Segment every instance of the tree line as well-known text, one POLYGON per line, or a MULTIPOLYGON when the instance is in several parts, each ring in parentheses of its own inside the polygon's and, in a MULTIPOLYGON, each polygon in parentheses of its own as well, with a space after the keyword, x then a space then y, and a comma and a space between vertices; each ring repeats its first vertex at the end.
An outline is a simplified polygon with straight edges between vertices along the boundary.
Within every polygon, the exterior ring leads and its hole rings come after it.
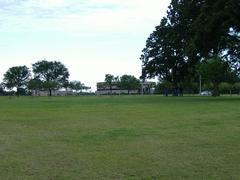
POLYGON ((165 17, 161 20, 160 25, 156 26, 155 30, 151 33, 146 42, 146 46, 143 50, 140 58, 142 62, 142 79, 156 77, 163 83, 170 84, 172 90, 177 89, 184 85, 190 86, 197 82, 202 78, 205 84, 211 83, 214 97, 219 95, 219 87, 222 82, 226 82, 233 84, 239 82, 240 66, 240 18, 239 14, 240 4, 240 0, 172 0, 165 17))
POLYGON ((141 87, 140 80, 136 78, 136 77, 132 75, 127 75, 127 74, 120 76, 122 77, 117 76, 115 77, 114 75, 110 74, 106 74, 105 77, 105 82, 109 88, 110 92, 110 94, 112 94, 113 86, 115 86, 120 89, 127 90, 129 95, 131 90, 139 90, 141 87))
POLYGON ((0 88, 0 94, 4 95, 5 94, 9 94, 24 95, 31 94, 31 92, 43 90, 49 92, 49 96, 53 95, 51 91, 63 88, 67 89, 68 88, 77 92, 84 90, 91 89, 79 81, 69 81, 69 72, 65 65, 58 61, 52 61, 42 60, 37 62, 32 65, 32 74, 30 69, 26 65, 20 66, 16 66, 9 68, 5 74, 2 82, 0 88), (11 91, 15 88, 17 92, 8 92, 4 91, 5 88, 11 91))

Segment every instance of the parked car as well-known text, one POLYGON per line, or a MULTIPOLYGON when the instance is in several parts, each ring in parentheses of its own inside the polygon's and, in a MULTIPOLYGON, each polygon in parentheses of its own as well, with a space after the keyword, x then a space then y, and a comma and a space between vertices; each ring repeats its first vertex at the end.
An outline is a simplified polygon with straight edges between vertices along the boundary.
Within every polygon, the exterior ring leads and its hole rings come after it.
POLYGON ((203 91, 199 94, 202 96, 212 96, 212 92, 210 91, 203 91))

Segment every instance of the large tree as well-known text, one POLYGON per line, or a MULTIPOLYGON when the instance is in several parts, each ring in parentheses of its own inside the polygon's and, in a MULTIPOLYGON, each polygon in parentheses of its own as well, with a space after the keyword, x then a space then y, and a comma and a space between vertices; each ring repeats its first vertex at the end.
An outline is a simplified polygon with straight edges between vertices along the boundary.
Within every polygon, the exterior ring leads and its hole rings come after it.
POLYGON ((4 95, 5 93, 4 89, 1 83, 0 84, 0 95, 4 95))
POLYGON ((30 73, 29 69, 25 66, 16 66, 8 69, 8 70, 4 75, 3 83, 6 88, 11 89, 16 88, 17 90, 17 95, 20 95, 20 92, 23 90, 21 89, 26 87, 24 86, 26 86, 31 74, 30 73))
POLYGON ((49 91, 49 95, 51 96, 52 94, 52 90, 57 89, 63 87, 64 83, 65 83, 68 81, 69 75, 68 69, 60 62, 56 61, 51 61, 41 60, 43 61, 38 61, 38 62, 32 65, 32 67, 34 74, 35 78, 40 79, 42 82, 43 88, 49 91))
POLYGON ((138 90, 140 87, 140 81, 135 77, 131 75, 124 75, 120 77, 120 85, 121 89, 125 89, 128 90, 128 94, 129 94, 131 90, 138 90))
POLYGON ((150 36, 147 40, 141 59, 143 63, 143 67, 142 78, 158 76, 161 80, 166 80, 170 82, 175 86, 182 81, 186 81, 186 78, 196 73, 195 65, 203 59, 207 60, 215 56, 219 56, 229 63, 233 69, 238 69, 240 66, 240 18, 239 14, 240 4, 240 0, 220 0, 216 1, 208 0, 172 0, 167 13, 167 16, 163 18, 160 24, 150 36))
POLYGON ((201 8, 196 20, 193 23, 192 27, 191 27, 194 32, 192 39, 194 44, 194 48, 196 48, 201 55, 201 56, 206 57, 218 55, 224 55, 228 54, 232 58, 236 55, 237 51, 239 56, 240 28, 240 15, 239 17, 240 1, 238 0, 205 0, 206 1, 201 0, 201 8))
POLYGON ((141 59, 143 63, 142 78, 150 77, 150 78, 158 76, 160 80, 166 80, 172 83, 172 87, 176 88, 180 82, 184 81, 184 80, 189 74, 193 72, 192 68, 194 68, 193 64, 198 60, 196 51, 188 51, 187 46, 190 41, 190 34, 192 33, 190 27, 194 18, 195 20, 199 9, 199 5, 195 2, 184 0, 183 1, 173 0, 170 6, 166 17, 162 19, 160 24, 150 36, 147 40, 146 46, 143 50, 143 54, 141 55, 141 59))

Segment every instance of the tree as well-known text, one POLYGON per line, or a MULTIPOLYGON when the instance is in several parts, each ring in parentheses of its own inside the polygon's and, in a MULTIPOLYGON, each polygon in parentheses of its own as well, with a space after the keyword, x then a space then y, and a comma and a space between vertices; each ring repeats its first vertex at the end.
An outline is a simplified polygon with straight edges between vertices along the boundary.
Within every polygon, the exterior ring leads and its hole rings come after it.
POLYGON ((240 95, 240 82, 237 82, 234 84, 234 88, 238 95, 240 95))
POLYGON ((42 83, 40 79, 34 78, 32 79, 28 82, 27 87, 29 90, 34 90, 35 91, 35 95, 38 93, 36 92, 42 88, 42 83))
POLYGON ((3 87, 1 83, 0 84, 0 94, 1 96, 6 94, 5 93, 5 92, 3 87))
POLYGON ((219 90, 219 84, 224 81, 227 77, 229 73, 230 69, 227 63, 222 60, 222 59, 218 57, 214 57, 205 62, 201 63, 200 68, 199 66, 199 71, 204 79, 206 79, 210 81, 213 85, 213 91, 212 95, 214 96, 218 96, 220 95, 219 90))
POLYGON ((116 83, 117 78, 110 74, 106 74, 105 77, 105 83, 109 86, 110 90, 111 95, 112 93, 112 88, 115 81, 116 83))
POLYGON ((196 2, 184 0, 180 1, 176 0, 172 0, 168 10, 167 17, 162 18, 160 25, 155 28, 155 31, 151 34, 147 40, 146 45, 142 52, 141 59, 143 63, 142 78, 151 78, 157 76, 161 81, 165 80, 172 83, 172 88, 177 88, 178 84, 183 81, 190 73, 193 74, 194 72, 193 68, 198 59, 197 55, 195 51, 188 51, 187 47, 190 41, 191 27, 192 22, 196 17, 199 10, 199 6, 196 2))
POLYGON ((218 1, 206 0, 205 1, 201 0, 201 6, 200 11, 198 15, 191 28, 194 33, 192 37, 192 42, 194 47, 202 57, 208 58, 214 56, 219 55, 217 56, 222 56, 232 64, 240 63, 239 61, 240 53, 239 54, 240 46, 240 21, 239 14, 240 4, 239 0, 216 0, 218 1))
POLYGON ((61 87, 59 83, 58 82, 53 80, 54 81, 48 80, 50 81, 43 81, 42 84, 42 88, 45 89, 49 90, 49 96, 52 96, 52 90, 55 90, 60 88, 61 87))
POLYGON ((4 74, 4 78, 3 80, 4 86, 10 89, 16 88, 17 90, 17 95, 20 95, 20 92, 22 92, 22 88, 26 88, 24 87, 26 86, 31 74, 30 73, 29 69, 25 66, 16 66, 8 69, 8 71, 4 74))
POLYGON ((38 62, 32 65, 32 67, 34 74, 35 78, 40 79, 42 82, 43 88, 49 91, 49 95, 51 96, 52 94, 52 90, 57 89, 63 87, 64 83, 65 83, 68 81, 69 75, 68 69, 60 62, 55 61, 51 61, 41 60, 43 61, 38 61, 38 62))
POLYGON ((222 82, 221 84, 220 82, 219 88, 221 93, 227 94, 228 92, 231 96, 232 95, 232 91, 234 87, 234 85, 227 82, 222 82))
POLYGON ((78 94, 80 92, 81 94, 83 90, 87 90, 91 89, 91 88, 87 86, 83 83, 82 83, 79 81, 78 81, 74 80, 76 81, 71 81, 69 84, 69 88, 76 91, 78 94))
POLYGON ((124 89, 128 90, 128 94, 129 94, 131 90, 138 90, 140 87, 140 81, 135 77, 131 75, 124 75, 120 77, 120 86, 123 90, 124 89))
POLYGON ((233 69, 240 71, 240 21, 239 14, 240 4, 239 0, 220 0, 216 1, 208 0, 196 0, 192 1, 186 0, 172 0, 167 13, 167 16, 162 19, 160 25, 156 27, 155 31, 151 34, 147 40, 146 45, 140 58, 143 63, 142 78, 150 78, 158 76, 161 81, 164 80, 171 82, 173 87, 179 86, 177 85, 183 81, 186 81, 187 76, 193 76, 196 72, 195 65, 201 61, 210 59, 217 55, 229 63, 233 69))
POLYGON ((83 84, 82 90, 86 90, 87 91, 91 89, 92 88, 83 84))
POLYGON ((82 91, 84 88, 84 84, 79 81, 71 81, 69 85, 69 86, 71 89, 76 91, 77 92, 82 91))

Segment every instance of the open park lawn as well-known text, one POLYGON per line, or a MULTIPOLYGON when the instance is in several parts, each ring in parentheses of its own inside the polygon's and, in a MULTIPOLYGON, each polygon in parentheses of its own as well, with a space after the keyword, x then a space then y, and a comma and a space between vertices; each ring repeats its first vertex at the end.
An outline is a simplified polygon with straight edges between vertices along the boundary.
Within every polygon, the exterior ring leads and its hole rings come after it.
POLYGON ((0 97, 0 179, 26 180, 31 179, 37 180, 58 179, 152 179, 240 179, 240 96, 226 97, 173 97, 151 96, 103 96, 96 97, 0 97))

